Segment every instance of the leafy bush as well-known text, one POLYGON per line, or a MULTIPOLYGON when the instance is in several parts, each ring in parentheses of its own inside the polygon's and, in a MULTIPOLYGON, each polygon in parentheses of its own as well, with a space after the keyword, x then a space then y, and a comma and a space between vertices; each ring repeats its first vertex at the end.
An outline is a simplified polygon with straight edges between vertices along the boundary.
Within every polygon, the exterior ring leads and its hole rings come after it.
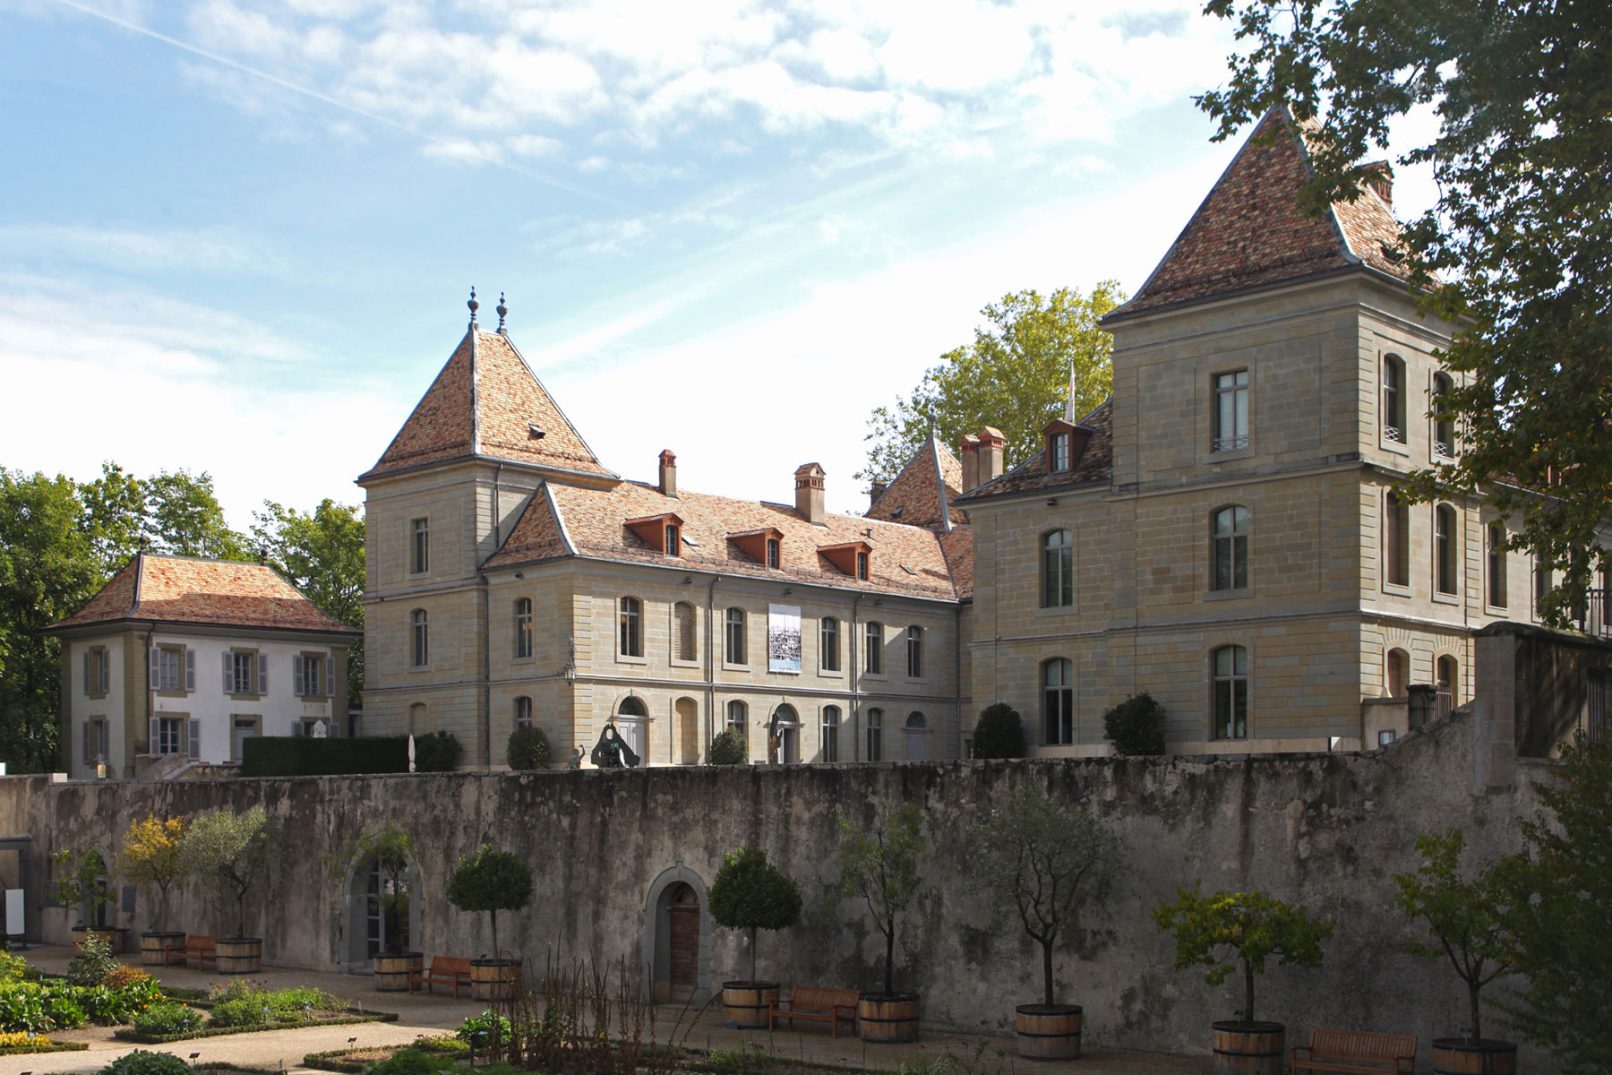
POLYGON ((162 999, 160 987, 156 980, 148 975, 141 974, 137 977, 117 976, 125 979, 122 985, 110 985, 111 975, 107 984, 81 989, 77 998, 89 1019, 97 1024, 116 1025, 129 1023, 136 1015, 162 999))
POLYGON ((508 1019, 489 1008, 478 1015, 467 1018, 455 1031, 455 1035, 461 1042, 481 1047, 493 1042, 508 1042, 512 1033, 512 1026, 508 1019))
POLYGON ((453 771, 459 763, 464 748, 452 733, 442 731, 415 736, 416 756, 416 772, 442 772, 453 771))
POLYGON ((111 988, 119 988, 140 982, 156 980, 149 973, 139 968, 127 964, 118 963, 101 983, 111 988))
POLYGON ((744 763, 746 759, 746 747, 739 735, 729 728, 713 738, 708 750, 707 763, 714 765, 735 765, 744 763))
POLYGON ((273 1023, 295 1023, 303 1020, 313 1013, 344 1009, 347 1005, 315 987, 294 987, 271 991, 262 989, 245 980, 237 980, 213 991, 212 998, 214 1002, 209 1025, 223 1027, 241 1027, 260 1026, 273 1023))
POLYGON ((400 1050, 390 1058, 372 1065, 368 1070, 368 1075, 433 1075, 437 1073, 457 1070, 457 1061, 451 1056, 436 1054, 417 1048, 410 1047, 400 1050))
POLYGON ((1028 751, 1020 714, 1006 703, 996 703, 983 709, 974 728, 972 743, 972 757, 979 759, 999 759, 1024 757, 1028 751))
POLYGON ((1116 751, 1122 755, 1142 756, 1161 755, 1165 752, 1165 709, 1145 692, 1131 697, 1103 713, 1103 718, 1106 738, 1114 743, 1116 751))
POLYGON ((516 770, 531 770, 547 768, 551 757, 550 748, 546 735, 540 728, 529 726, 514 729, 509 738, 507 748, 507 757, 510 768, 516 770))
POLYGON ((105 938, 93 933, 87 933, 79 945, 79 950, 69 961, 65 975, 72 984, 85 987, 101 985, 118 965, 105 938))
POLYGON ((0 984, 0 1031, 11 1032, 39 1032, 55 1028, 48 1021, 45 1012, 42 988, 37 983, 16 981, 0 984))
POLYGON ((0 983, 12 981, 18 981, 30 976, 32 970, 24 958, 5 951, 0 951, 0 983))
POLYGON ((102 1069, 98 1075, 192 1075, 193 1070, 189 1064, 174 1054, 153 1052, 137 1049, 120 1057, 102 1069))
POLYGON ((153 1004, 133 1017, 132 1026, 139 1033, 153 1036, 189 1033, 200 1029, 203 1021, 201 1013, 182 1004, 171 1002, 162 1002, 153 1004))
POLYGON ((412 1047, 434 1052, 456 1055, 462 1055, 468 1051, 468 1044, 459 1038, 457 1032, 453 1034, 421 1035, 416 1038, 412 1047))
POLYGON ((80 991, 71 986, 51 984, 42 987, 43 1008, 48 1030, 74 1029, 83 1026, 89 1019, 76 994, 80 991))

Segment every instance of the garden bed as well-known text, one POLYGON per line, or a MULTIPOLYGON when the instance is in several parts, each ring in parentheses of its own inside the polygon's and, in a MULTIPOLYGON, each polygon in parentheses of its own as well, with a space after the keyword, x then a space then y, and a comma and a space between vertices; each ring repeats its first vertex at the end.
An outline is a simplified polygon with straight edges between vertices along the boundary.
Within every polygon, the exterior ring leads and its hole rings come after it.
POLYGON ((397 1022, 399 1014, 358 1009, 340 1013, 333 1013, 325 1017, 318 1016, 237 1026, 207 1026, 194 1030, 168 1034, 141 1034, 131 1027, 119 1028, 112 1036, 119 1040, 145 1044, 165 1044, 173 1042, 234 1034, 352 1024, 367 1022, 397 1022))
POLYGON ((420 1036, 414 1042, 351 1048, 308 1054, 303 1059, 303 1066, 320 1070, 359 1075, 371 1064, 389 1059, 399 1051, 411 1048, 446 1056, 470 1056, 468 1046, 451 1035, 440 1035, 433 1037, 420 1036))
POLYGON ((88 1049, 88 1043, 54 1041, 43 1035, 34 1035, 29 1041, 14 1041, 20 1035, 8 1033, 0 1033, 0 1056, 19 1055, 26 1054, 83 1051, 88 1049))

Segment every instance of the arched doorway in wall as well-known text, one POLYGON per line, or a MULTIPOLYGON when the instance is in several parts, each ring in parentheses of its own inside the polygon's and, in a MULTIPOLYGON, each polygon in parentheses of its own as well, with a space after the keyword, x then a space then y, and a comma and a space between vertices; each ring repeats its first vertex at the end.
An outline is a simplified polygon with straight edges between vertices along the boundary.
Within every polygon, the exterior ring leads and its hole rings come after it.
POLYGON ((421 912, 417 895, 421 890, 418 867, 412 858, 405 857, 402 870, 384 868, 362 850, 355 858, 349 871, 345 902, 346 912, 341 947, 343 961, 349 971, 364 971, 374 955, 385 952, 417 950, 421 934, 421 912))
POLYGON ((640 759, 639 766, 651 765, 651 756, 649 752, 649 713, 644 700, 635 696, 628 696, 619 701, 613 719, 618 731, 622 738, 640 759))
POLYGON ((786 703, 780 705, 774 710, 769 723, 768 761, 772 763, 794 764, 800 761, 800 722, 798 714, 794 707, 786 703))
POLYGON ((651 886, 646 903, 645 924, 646 967, 649 973, 649 992, 657 1003, 690 1001, 700 1003, 711 995, 710 944, 712 929, 706 887, 697 874, 682 865, 663 872, 651 886))
POLYGON ((694 699, 685 697, 677 700, 675 704, 675 732, 678 744, 677 760, 680 764, 689 765, 698 764, 700 760, 701 746, 698 718, 698 705, 694 699))

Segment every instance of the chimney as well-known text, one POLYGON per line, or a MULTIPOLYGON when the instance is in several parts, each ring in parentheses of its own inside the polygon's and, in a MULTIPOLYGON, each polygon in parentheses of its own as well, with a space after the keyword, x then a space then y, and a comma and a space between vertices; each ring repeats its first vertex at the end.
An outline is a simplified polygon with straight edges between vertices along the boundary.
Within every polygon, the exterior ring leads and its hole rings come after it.
POLYGON ((962 471, 962 492, 968 492, 978 485, 979 452, 980 440, 976 434, 967 434, 962 438, 960 448, 962 471))
POLYGON ((979 440, 977 480, 982 485, 1000 476, 1004 470, 1004 457, 1005 439, 999 429, 985 425, 977 435, 979 440))
POLYGON ((888 484, 881 481, 873 481, 871 484, 869 494, 870 501, 869 506, 870 510, 877 504, 880 499, 888 489, 888 484))
POLYGON ((1392 192, 1393 174, 1389 161, 1383 160, 1369 163, 1363 166, 1363 185, 1378 195, 1385 205, 1392 206, 1392 192))
POLYGON ((802 518, 815 525, 823 525, 825 519, 824 496, 824 481, 825 473, 818 463, 813 462, 801 465, 795 472, 796 506, 797 511, 802 518))
POLYGON ((659 489, 662 494, 674 498, 678 497, 676 456, 669 448, 659 453, 659 489))

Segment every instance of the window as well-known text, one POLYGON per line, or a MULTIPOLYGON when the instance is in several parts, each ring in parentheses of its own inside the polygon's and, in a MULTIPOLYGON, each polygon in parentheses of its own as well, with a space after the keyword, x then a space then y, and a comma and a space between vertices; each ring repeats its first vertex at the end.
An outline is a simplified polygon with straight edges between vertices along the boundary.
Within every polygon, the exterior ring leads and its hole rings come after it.
POLYGON ((737 665, 748 664, 746 637, 746 615, 743 609, 732 607, 725 611, 725 663, 737 665))
POLYGON ((867 711, 866 735, 867 739, 866 748, 866 757, 868 761, 875 762, 882 761, 882 709, 872 708, 867 711))
POLYGON ((157 718, 157 735, 154 753, 164 755, 182 753, 183 746, 184 718, 157 718))
POLYGON ((1433 419, 1433 454, 1440 458, 1453 458, 1455 454, 1455 421, 1450 409, 1450 395, 1453 389, 1453 380, 1446 374, 1442 372, 1434 374, 1431 407, 1433 419))
POLYGON ((1213 381, 1215 402, 1211 452, 1227 452, 1247 449, 1249 444, 1248 385, 1248 370, 1214 374, 1213 381))
POLYGON ((1066 471, 1070 469, 1070 434, 1066 432, 1058 432, 1051 435, 1050 440, 1050 470, 1054 472, 1066 471))
POLYGON ((1380 420, 1383 440, 1401 443, 1406 443, 1405 400, 1405 365, 1402 359, 1394 355, 1388 355, 1383 358, 1381 369, 1381 411, 1380 420))
POLYGON ((110 679, 109 656, 105 646, 96 646, 85 649, 83 657, 83 690, 86 695, 105 695, 109 690, 110 679))
POLYGON ((822 712, 821 741, 821 761, 829 763, 838 762, 838 733, 841 720, 841 710, 836 706, 825 706, 822 712))
POLYGON ((667 555, 679 556, 681 547, 680 528, 677 524, 667 524, 664 529, 664 551, 667 555))
POLYGON ((533 601, 528 598, 520 598, 514 602, 514 657, 518 659, 533 657, 533 601))
POLYGON ((1073 606, 1072 535, 1069 530, 1057 530, 1043 536, 1042 561, 1042 608, 1073 606))
POLYGON ((326 670, 325 666, 328 659, 325 655, 314 653, 293 655, 293 677, 296 693, 303 697, 323 697, 327 694, 326 670))
POLYGON ((1545 601, 1552 591, 1552 575, 1550 565, 1537 559, 1537 553, 1533 571, 1533 611, 1536 619, 1543 619, 1545 601))
POLYGON ((927 761, 928 747, 928 730, 925 716, 920 712, 912 712, 907 719, 904 728, 904 761, 927 761))
POLYGON ((256 694, 258 690, 256 673, 258 664, 256 652, 229 650, 224 653, 224 694, 256 694))
POLYGON ((154 647, 151 652, 151 666, 150 685, 152 689, 165 692, 186 692, 194 690, 194 652, 182 646, 165 645, 154 647))
POLYGON ((619 655, 629 657, 643 657, 642 606, 640 599, 628 596, 620 598, 619 611, 619 632, 618 649, 619 655))
POLYGON ((427 611, 417 608, 411 614, 411 666, 418 668, 425 667, 429 662, 429 627, 427 611))
POLYGON ((1386 583, 1398 586, 1409 586, 1409 512, 1407 503, 1395 492, 1390 491, 1384 496, 1383 557, 1386 583))
POLYGON ((860 580, 867 580, 869 576, 869 554, 865 552, 858 552, 856 555, 856 578, 860 580))
POLYGON ((104 718, 94 718, 83 723, 81 728, 82 742, 81 761, 88 766, 95 766, 105 759, 109 753, 108 724, 104 718))
POLYGON ((1436 590, 1439 594, 1452 595, 1458 593, 1458 555, 1456 544, 1458 537, 1458 525, 1454 508, 1446 504, 1435 506, 1434 517, 1434 551, 1435 557, 1434 570, 1436 590))
POLYGON ((867 674, 876 675, 882 674, 883 627, 881 623, 870 621, 865 626, 865 657, 864 666, 867 674))
POLYGON ((1211 589, 1217 591, 1245 589, 1247 584, 1248 511, 1243 505, 1231 505, 1218 510, 1213 514, 1212 559, 1212 572, 1211 589))
POLYGON ((532 699, 528 696, 517 696, 514 701, 514 727, 519 728, 530 728, 532 724, 532 716, 533 710, 532 699))
POLYGON ((1436 688, 1439 696, 1438 701, 1440 716, 1448 715, 1449 710, 1453 707, 1459 684, 1457 663, 1455 657, 1446 655, 1438 657, 1435 667, 1436 688))
POLYGON ((1062 658, 1045 661, 1042 666, 1043 710, 1043 742, 1048 745, 1070 744, 1074 742, 1073 721, 1072 661, 1062 658))
POLYGON ((1390 649, 1387 655, 1385 673, 1388 698, 1406 697, 1409 677, 1409 656, 1403 649, 1390 649))
POLYGON ((780 541, 775 538, 767 538, 765 544, 766 567, 776 570, 780 565, 780 554, 781 550, 780 541))
POLYGON ((908 628, 906 633, 907 649, 907 675, 911 678, 920 678, 922 674, 922 663, 923 629, 919 626, 913 625, 908 628))
POLYGON ((427 574, 429 570, 429 535, 428 518, 418 518, 411 521, 411 541, 410 574, 427 574))
POLYGON ((1486 529, 1487 573, 1487 598, 1489 605, 1499 608, 1505 608, 1507 604, 1506 551, 1506 534, 1504 524, 1498 520, 1490 523, 1486 529))
POLYGON ((834 617, 823 617, 820 623, 820 670, 825 671, 838 671, 840 667, 839 621, 834 617))
POLYGON ((745 744, 748 751, 747 726, 747 707, 745 703, 736 699, 727 703, 726 710, 726 729, 736 735, 741 744, 745 744))
POLYGON ((1247 737, 1248 695, 1247 668, 1247 652, 1244 646, 1232 645, 1217 648, 1212 654, 1212 678, 1214 737, 1218 739, 1243 739, 1247 737))
POLYGON ((696 615, 692 604, 685 602, 679 602, 674 606, 673 613, 675 640, 675 648, 674 652, 676 659, 683 661, 697 661, 696 615))

